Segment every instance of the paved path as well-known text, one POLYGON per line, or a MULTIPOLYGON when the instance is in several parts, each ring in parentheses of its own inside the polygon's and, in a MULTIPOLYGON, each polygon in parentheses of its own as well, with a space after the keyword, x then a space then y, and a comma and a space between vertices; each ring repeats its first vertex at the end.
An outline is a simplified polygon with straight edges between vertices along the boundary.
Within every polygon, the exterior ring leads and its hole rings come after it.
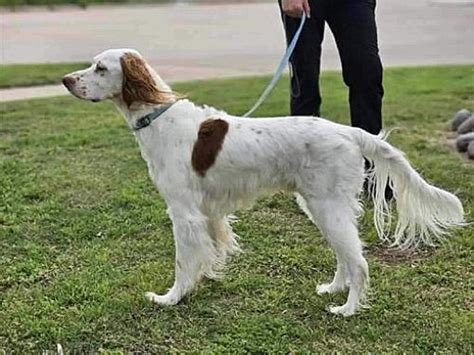
MULTIPOLYGON (((37 11, 1 14, 1 43, 0 64, 13 63, 88 61, 96 54, 106 48, 119 47, 129 47, 138 49, 144 54, 166 81, 177 81, 263 74, 272 73, 284 49, 284 37, 276 1, 263 3, 235 5, 184 5, 95 6, 85 11, 77 8, 64 8, 53 12, 37 11)), ((472 30, 472 20, 474 12, 473 0, 394 0, 379 0, 377 10, 381 54, 385 66, 462 63, 474 63, 474 36, 472 30)), ((340 65, 332 35, 327 31, 323 52, 322 69, 338 69, 340 65)), ((0 101, 37 95, 34 89, 18 89, 15 91, 0 91, 0 101)), ((65 93, 60 87, 39 88, 39 93, 47 96, 65 93)))

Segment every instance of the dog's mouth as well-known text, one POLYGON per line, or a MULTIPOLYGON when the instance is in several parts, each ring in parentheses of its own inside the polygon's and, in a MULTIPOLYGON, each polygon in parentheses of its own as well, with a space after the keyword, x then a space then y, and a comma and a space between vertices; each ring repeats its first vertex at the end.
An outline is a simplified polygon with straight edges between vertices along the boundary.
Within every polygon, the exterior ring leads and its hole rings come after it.
POLYGON ((86 93, 80 93, 73 89, 75 88, 66 87, 69 92, 75 97, 85 101, 89 101, 95 103, 102 101, 101 99, 97 98, 88 98, 86 95, 86 93))

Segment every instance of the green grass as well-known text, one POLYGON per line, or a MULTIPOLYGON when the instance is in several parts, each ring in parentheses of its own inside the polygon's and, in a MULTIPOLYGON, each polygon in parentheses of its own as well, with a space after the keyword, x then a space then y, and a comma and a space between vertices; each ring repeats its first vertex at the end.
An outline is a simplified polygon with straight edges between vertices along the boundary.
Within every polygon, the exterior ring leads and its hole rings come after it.
MULTIPOLYGON (((473 230, 468 227, 456 232, 449 244, 414 255, 395 254, 396 258, 384 257, 368 212, 361 220, 361 235, 367 243, 372 286, 370 301, 372 307, 349 319, 333 316, 324 310, 329 303, 343 303, 345 295, 319 297, 315 291, 316 284, 331 279, 335 265, 334 257, 321 236, 299 210, 290 196, 281 193, 261 200, 252 208, 237 212, 240 219, 234 226, 245 252, 231 262, 223 280, 204 282, 177 307, 161 308, 146 302, 143 296, 146 291, 164 292, 172 285, 174 250, 171 227, 162 201, 149 179, 135 140, 111 104, 90 104, 68 97, 1 104, 0 122, 0 300, 0 348, 9 353, 29 353, 55 349, 55 343, 61 343, 67 352, 112 351, 235 353, 386 352, 425 353, 430 352, 473 353, 472 279, 473 230)), ((433 184, 457 193, 466 208, 469 220, 474 220, 474 166, 446 145, 445 121, 459 108, 472 107, 474 96, 474 65, 386 70, 384 111, 386 128, 397 127, 388 140, 404 151, 415 167, 433 184)), ((250 78, 180 84, 175 89, 188 93, 195 102, 210 104, 239 115, 250 108, 268 78, 250 78)), ((338 73, 325 73, 322 79, 325 115, 338 122, 348 123, 346 92, 338 73)), ((287 84, 283 81, 260 111, 260 115, 283 115, 287 113, 287 84)))
POLYGON ((53 84, 59 84, 63 76, 68 73, 77 70, 82 69, 87 65, 84 63, 53 63, 49 64, 22 64, 0 65, 0 88, 5 88, 53 84))

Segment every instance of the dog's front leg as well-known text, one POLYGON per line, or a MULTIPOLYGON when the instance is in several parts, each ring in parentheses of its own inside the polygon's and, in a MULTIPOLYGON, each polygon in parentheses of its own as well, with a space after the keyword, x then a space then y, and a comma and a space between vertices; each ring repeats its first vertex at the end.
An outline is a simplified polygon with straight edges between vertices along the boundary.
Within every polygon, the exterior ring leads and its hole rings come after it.
POLYGON ((219 256, 208 232, 207 218, 199 213, 190 213, 185 216, 181 213, 174 215, 171 211, 170 215, 173 222, 173 230, 176 250, 175 261, 175 281, 173 287, 164 295, 157 295, 151 292, 146 293, 146 297, 153 302, 164 305, 175 305, 189 292, 193 289, 197 282, 205 275, 211 277, 215 276, 212 267, 219 256))

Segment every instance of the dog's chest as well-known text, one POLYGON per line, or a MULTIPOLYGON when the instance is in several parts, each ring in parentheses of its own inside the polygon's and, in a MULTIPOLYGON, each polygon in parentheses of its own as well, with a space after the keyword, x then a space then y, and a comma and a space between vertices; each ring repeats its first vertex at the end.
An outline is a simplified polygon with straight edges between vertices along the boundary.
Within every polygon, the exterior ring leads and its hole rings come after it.
POLYGON ((192 143, 184 135, 177 131, 164 134, 162 130, 151 130, 151 132, 136 137, 139 144, 142 158, 146 162, 149 176, 155 185, 162 194, 171 189, 177 188, 185 183, 186 178, 189 174, 191 158, 192 143))

